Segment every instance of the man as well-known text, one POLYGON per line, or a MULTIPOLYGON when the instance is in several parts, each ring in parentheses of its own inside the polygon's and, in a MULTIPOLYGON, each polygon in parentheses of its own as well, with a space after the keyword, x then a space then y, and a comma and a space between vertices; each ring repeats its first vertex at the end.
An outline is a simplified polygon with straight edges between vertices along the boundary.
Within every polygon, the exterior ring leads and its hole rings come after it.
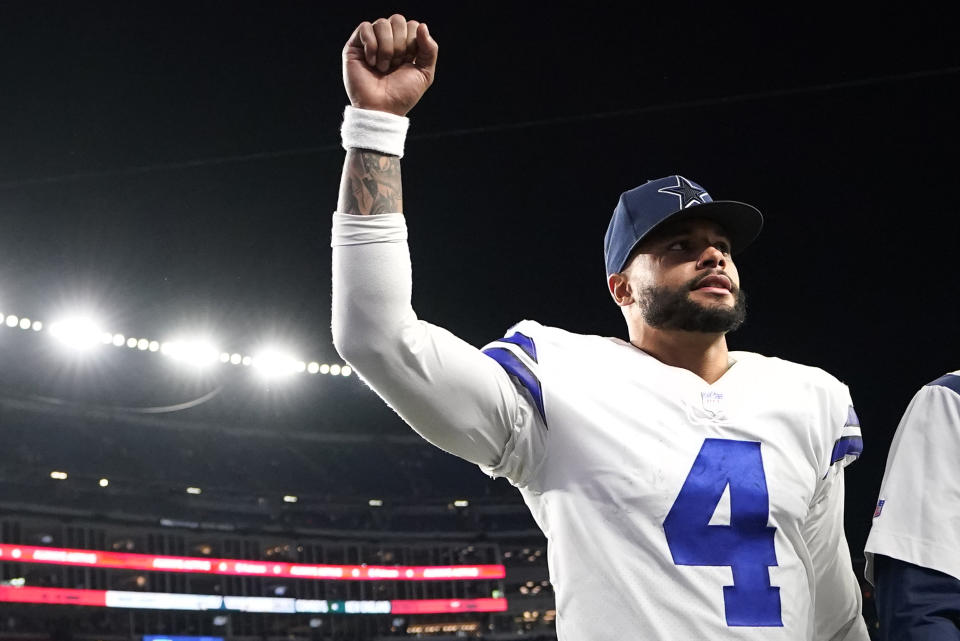
POLYGON ((960 374, 960 369, 937 379, 916 392, 900 421, 891 446, 870 533, 865 546, 866 578, 876 587, 876 605, 882 639, 886 641, 960 641, 960 464, 960 374))
POLYGON ((515 484, 548 539, 548 561, 556 595, 558 636, 565 641, 768 639, 867 639, 858 587, 843 532, 843 467, 860 452, 860 430, 846 386, 821 370, 727 349, 725 334, 744 321, 744 300, 731 252, 742 249, 760 232, 761 214, 748 204, 713 201, 699 185, 679 175, 658 179, 622 194, 604 239, 609 291, 625 316, 630 340, 579 335, 525 320, 481 351, 440 328, 419 320, 411 307, 411 270, 402 205, 400 166, 408 113, 434 79, 438 49, 426 25, 396 15, 358 26, 343 49, 344 78, 349 100, 341 131, 347 154, 333 229, 333 335, 338 351, 401 417, 431 443, 515 484))

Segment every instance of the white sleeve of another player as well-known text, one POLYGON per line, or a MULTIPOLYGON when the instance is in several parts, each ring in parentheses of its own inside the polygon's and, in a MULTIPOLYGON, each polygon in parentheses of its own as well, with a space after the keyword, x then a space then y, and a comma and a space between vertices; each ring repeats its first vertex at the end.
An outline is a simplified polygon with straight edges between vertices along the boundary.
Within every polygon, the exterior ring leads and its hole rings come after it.
POLYGON ((524 485, 544 454, 545 429, 539 414, 498 363, 448 331, 418 319, 412 307, 412 273, 405 220, 402 214, 363 216, 335 213, 333 217, 332 314, 331 320, 334 343, 340 355, 376 393, 425 439, 444 450, 486 468, 502 468, 506 458, 511 462, 504 475, 518 485, 524 485))
POLYGON ((960 466, 960 394, 945 385, 932 384, 922 388, 916 393, 901 419, 889 451, 871 530, 865 546, 868 580, 873 581, 873 554, 879 554, 945 573, 960 580, 960 466))
POLYGON ((813 505, 804 526, 803 535, 811 555, 815 576, 815 589, 814 608, 816 639, 824 641, 869 641, 869 635, 861 613, 862 607, 862 597, 860 587, 854 572, 843 525, 844 495, 844 468, 838 465, 832 467, 819 492, 819 501, 813 505))

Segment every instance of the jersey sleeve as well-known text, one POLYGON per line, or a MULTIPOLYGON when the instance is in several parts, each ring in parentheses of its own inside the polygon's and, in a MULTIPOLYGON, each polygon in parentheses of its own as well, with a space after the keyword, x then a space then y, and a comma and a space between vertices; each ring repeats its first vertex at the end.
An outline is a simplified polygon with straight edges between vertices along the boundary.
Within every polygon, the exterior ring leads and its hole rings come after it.
POLYGON ((523 401, 521 412, 530 413, 529 425, 514 430, 501 459, 495 465, 480 465, 483 471, 493 477, 505 477, 518 484, 525 484, 535 476, 545 456, 545 437, 548 428, 547 424, 543 390, 540 377, 538 353, 535 337, 539 325, 530 321, 522 321, 507 331, 505 336, 482 347, 482 353, 500 366, 513 382, 519 397, 523 401))
POLYGON ((824 395, 823 414, 825 454, 821 463, 825 471, 819 482, 802 529, 802 535, 809 551, 814 573, 814 608, 816 640, 869 641, 869 635, 862 614, 862 592, 852 565, 852 560, 844 529, 845 477, 846 467, 858 458, 863 448, 860 423, 853 406, 848 387, 831 376, 826 376, 822 388, 824 395))
POLYGON ((402 214, 363 216, 334 213, 332 241, 333 250, 332 327, 335 348, 357 373, 402 419, 429 442, 446 451, 481 466, 503 472, 513 483, 522 485, 542 455, 545 434, 540 413, 528 397, 519 391, 502 365, 447 330, 418 319, 412 307, 412 271, 407 243, 406 223, 402 214))
POLYGON ((960 458, 960 370, 940 378, 917 391, 901 418, 891 445, 870 532, 865 547, 867 579, 874 583, 873 554, 882 555, 941 572, 960 580, 960 474, 957 469, 960 458))
POLYGON ((860 422, 856 412, 847 387, 839 383, 839 389, 835 395, 831 410, 832 416, 839 416, 841 420, 831 419, 833 424, 839 428, 836 432, 830 456, 828 473, 844 468, 858 459, 863 450, 863 443, 860 422))
POLYGON ((811 508, 803 528, 803 536, 810 554, 815 576, 814 597, 814 610, 817 640, 867 641, 869 637, 862 615, 862 595, 859 584, 853 569, 851 557, 843 526, 844 500, 844 469, 839 465, 835 464, 821 486, 817 501, 811 508))

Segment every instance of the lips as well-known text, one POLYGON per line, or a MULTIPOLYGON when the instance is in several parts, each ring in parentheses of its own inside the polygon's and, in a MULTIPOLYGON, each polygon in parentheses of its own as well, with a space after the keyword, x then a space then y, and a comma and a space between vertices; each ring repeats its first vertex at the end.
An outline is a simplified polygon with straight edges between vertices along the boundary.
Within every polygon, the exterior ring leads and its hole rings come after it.
POLYGON ((732 281, 727 276, 719 274, 715 274, 706 277, 699 281, 693 289, 712 288, 719 288, 731 291, 732 289, 732 281))

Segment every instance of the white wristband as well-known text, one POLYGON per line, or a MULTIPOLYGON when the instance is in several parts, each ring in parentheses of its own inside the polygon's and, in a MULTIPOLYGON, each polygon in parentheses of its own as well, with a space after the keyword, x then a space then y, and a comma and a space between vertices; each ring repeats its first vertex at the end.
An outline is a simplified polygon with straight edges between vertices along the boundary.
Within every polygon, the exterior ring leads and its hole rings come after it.
POLYGON ((356 108, 348 105, 345 109, 341 131, 342 145, 344 149, 358 148, 371 150, 403 158, 405 137, 409 126, 409 118, 381 111, 356 108))

